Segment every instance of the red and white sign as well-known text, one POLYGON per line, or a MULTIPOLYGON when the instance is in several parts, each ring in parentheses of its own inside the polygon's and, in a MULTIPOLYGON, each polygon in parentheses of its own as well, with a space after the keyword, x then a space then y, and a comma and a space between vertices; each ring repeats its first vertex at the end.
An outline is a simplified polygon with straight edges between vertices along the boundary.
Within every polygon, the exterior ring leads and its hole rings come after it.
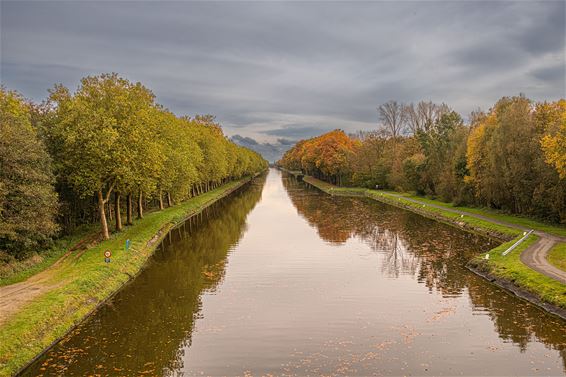
POLYGON ((111 252, 110 250, 106 250, 104 253, 104 255, 106 258, 110 258, 111 256, 111 252))

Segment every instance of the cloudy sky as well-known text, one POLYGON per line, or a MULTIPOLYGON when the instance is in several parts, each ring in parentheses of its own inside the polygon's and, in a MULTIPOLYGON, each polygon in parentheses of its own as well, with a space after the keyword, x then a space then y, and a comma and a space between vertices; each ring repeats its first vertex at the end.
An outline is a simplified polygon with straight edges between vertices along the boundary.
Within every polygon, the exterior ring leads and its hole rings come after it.
POLYGON ((239 134, 263 141, 304 138, 336 128, 352 131, 375 128, 377 121, 376 106, 391 99, 407 102, 423 99, 447 103, 465 116, 476 107, 487 109, 501 96, 522 93, 535 100, 565 98, 565 1, 524 2, 500 1, 484 2, 447 1, 397 2, 167 2, 1 1, 1 83, 34 100, 42 100, 54 83, 62 83, 74 90, 82 76, 114 71, 131 80, 140 81, 154 91, 159 102, 178 114, 212 113, 217 115, 229 135, 239 134))

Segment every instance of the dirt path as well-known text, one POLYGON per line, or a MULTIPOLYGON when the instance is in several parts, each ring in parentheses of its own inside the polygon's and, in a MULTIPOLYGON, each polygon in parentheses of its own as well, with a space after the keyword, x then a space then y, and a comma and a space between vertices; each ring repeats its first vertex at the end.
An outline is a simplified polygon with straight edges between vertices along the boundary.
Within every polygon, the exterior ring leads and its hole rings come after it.
POLYGON ((547 254, 557 242, 550 238, 541 237, 537 242, 523 252, 520 257, 522 262, 531 268, 564 284, 566 284, 566 272, 549 263, 547 259, 547 254))
MULTIPOLYGON (((66 261, 72 261, 77 259, 85 252, 102 240, 102 233, 97 231, 86 235, 76 244, 68 249, 66 253, 48 268, 34 275, 22 282, 0 287, 0 326, 4 324, 8 319, 22 308, 26 304, 32 301, 39 296, 65 284, 65 281, 56 281, 54 278, 59 270, 64 266, 66 261)), ((198 213, 211 204, 228 195, 249 181, 246 180, 226 191, 221 195, 213 198, 203 203, 197 208, 191 210, 192 213, 187 213, 187 217, 198 213)), ((150 246, 158 240, 162 233, 161 229, 148 241, 146 246, 150 246)))
MULTIPOLYGON (((566 242, 566 237, 562 237, 535 230, 533 233, 540 237, 538 241, 526 249, 522 252, 520 258, 523 263, 533 269, 547 276, 566 285, 566 271, 557 268, 549 263, 546 258, 548 253, 557 242, 566 242)), ((526 227, 491 218, 487 216, 480 215, 469 212, 432 204, 415 199, 409 198, 398 194, 388 193, 387 195, 400 198, 418 204, 424 204, 431 207, 454 213, 476 218, 515 229, 526 231, 532 230, 526 227)))
POLYGON ((0 326, 12 315, 18 311, 22 306, 31 301, 38 296, 62 285, 65 282, 50 283, 51 278, 62 265, 64 261, 72 255, 74 251, 86 250, 99 236, 99 231, 86 236, 75 245, 69 248, 67 252, 54 263, 44 270, 34 275, 22 282, 0 287, 0 326))
POLYGON ((0 287, 0 325, 2 325, 10 316, 16 312, 25 304, 31 301, 36 297, 48 291, 61 285, 63 283, 50 284, 49 281, 57 267, 54 265, 49 268, 37 274, 22 282, 0 287))

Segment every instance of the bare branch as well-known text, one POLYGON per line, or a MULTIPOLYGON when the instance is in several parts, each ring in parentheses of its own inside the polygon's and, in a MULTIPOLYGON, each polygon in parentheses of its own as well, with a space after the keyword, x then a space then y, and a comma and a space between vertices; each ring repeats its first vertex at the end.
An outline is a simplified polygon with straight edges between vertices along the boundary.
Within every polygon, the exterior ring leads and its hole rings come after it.
POLYGON ((384 132, 391 137, 396 138, 401 135, 405 125, 406 114, 403 110, 404 106, 396 101, 390 101, 384 104, 383 104, 378 107, 379 118, 384 132))

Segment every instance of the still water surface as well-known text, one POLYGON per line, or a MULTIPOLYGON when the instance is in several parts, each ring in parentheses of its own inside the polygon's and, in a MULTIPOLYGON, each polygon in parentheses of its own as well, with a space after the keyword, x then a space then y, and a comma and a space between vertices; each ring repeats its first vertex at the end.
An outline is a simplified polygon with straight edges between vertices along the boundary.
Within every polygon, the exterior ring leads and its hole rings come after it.
POLYGON ((292 375, 562 375, 566 374, 566 323, 508 294, 466 270, 464 265, 470 257, 493 246, 488 240, 368 199, 331 197, 276 170, 211 207, 169 234, 144 271, 128 286, 25 371, 24 375, 292 375))

